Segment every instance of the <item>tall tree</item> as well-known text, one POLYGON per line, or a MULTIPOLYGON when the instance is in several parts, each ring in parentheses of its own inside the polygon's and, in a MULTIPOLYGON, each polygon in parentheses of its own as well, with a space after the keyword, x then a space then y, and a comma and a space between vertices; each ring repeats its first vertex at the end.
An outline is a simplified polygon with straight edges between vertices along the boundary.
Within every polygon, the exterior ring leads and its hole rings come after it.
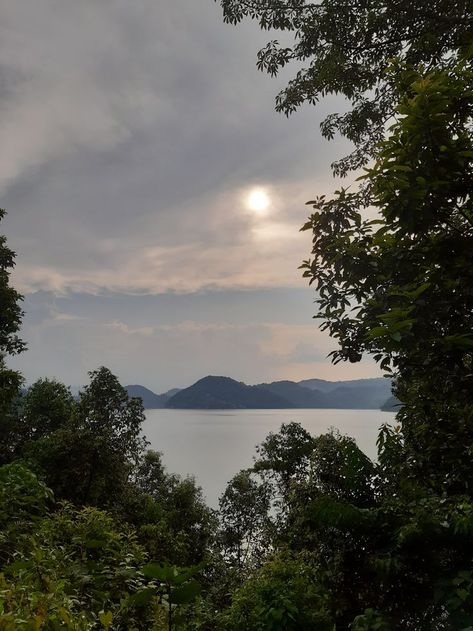
POLYGON ((408 462, 415 463, 422 478, 458 490, 472 491, 473 481, 469 448, 473 440, 473 363, 473 210, 471 196, 473 177, 472 91, 473 65, 471 57, 460 54, 450 58, 447 67, 431 71, 395 68, 396 84, 400 101, 389 137, 379 147, 376 160, 358 191, 341 190, 331 199, 319 198, 310 202, 315 210, 305 228, 313 233, 313 258, 303 264, 304 274, 317 286, 319 313, 322 325, 339 342, 339 348, 332 353, 334 361, 358 361, 364 352, 372 353, 381 366, 398 376, 397 394, 405 405, 399 416, 409 450, 408 462), (365 219, 368 209, 378 209, 379 220, 365 219))
POLYGON ((90 438, 93 447, 89 455, 83 490, 83 503, 105 502, 108 494, 110 502, 120 492, 132 469, 138 462, 147 443, 141 432, 142 424, 145 418, 141 399, 129 398, 126 391, 109 369, 102 367, 89 373, 91 380, 89 384, 80 394, 74 425, 79 434, 87 443, 90 438))
MULTIPOLYGON (((9 438, 15 424, 15 416, 12 412, 12 403, 18 396, 22 380, 20 373, 7 368, 6 359, 8 355, 14 355, 24 350, 25 345, 17 335, 21 324, 22 312, 20 304, 23 297, 10 285, 10 275, 15 263, 15 255, 7 246, 5 236, 0 235, 0 462, 7 462, 11 457, 8 446, 10 442, 9 438)), ((5 211, 0 208, 0 221, 5 215, 5 211)))
POLYGON ((69 389, 63 384, 57 380, 39 379, 28 390, 21 402, 20 422, 23 441, 36 440, 49 435, 64 426, 70 421, 75 405, 74 399, 69 389))
POLYGON ((139 398, 129 398, 125 389, 119 382, 116 376, 106 367, 100 367, 99 369, 89 372, 90 382, 80 394, 77 411, 77 421, 79 425, 85 428, 98 437, 102 437, 109 442, 109 448, 133 462, 137 462, 146 444, 141 432, 142 424, 145 419, 143 406, 139 398))
POLYGON ((216 520, 213 512, 206 506, 201 488, 197 486, 193 477, 184 478, 167 472, 162 462, 160 453, 148 450, 141 459, 139 465, 134 471, 130 485, 122 503, 121 509, 127 520, 134 524, 138 531, 140 539, 152 558, 182 566, 200 563, 208 556, 210 545, 216 526, 216 520))
POLYGON ((353 2, 345 0, 327 0, 323 2, 309 2, 305 0, 220 0, 225 21, 234 24, 246 18, 257 20, 263 30, 283 32, 284 44, 272 39, 258 54, 258 67, 274 76, 287 65, 299 68, 295 76, 276 98, 276 109, 288 115, 306 102, 314 104, 328 94, 342 94, 352 106, 347 113, 334 113, 328 116, 321 125, 323 135, 330 139, 337 131, 356 144, 356 148, 352 155, 334 165, 336 173, 343 174, 366 163, 378 141, 383 137, 386 120, 391 117, 396 105, 397 91, 386 72, 393 58, 401 59, 410 64, 436 64, 447 57, 451 51, 468 44, 473 20, 473 4, 470 0, 364 0, 353 2))
POLYGON ((266 483, 260 483, 251 477, 251 472, 243 469, 231 479, 219 500, 220 516, 222 525, 221 530, 221 537, 226 556, 231 565, 235 567, 238 577, 241 579, 247 571, 260 561, 266 551, 269 542, 268 533, 268 515, 270 508, 270 489, 266 483))
POLYGON ((119 502, 124 492, 128 478, 139 460, 147 443, 141 432, 144 412, 140 399, 129 399, 126 391, 109 369, 103 367, 89 373, 91 381, 80 394, 78 403, 72 403, 67 389, 59 383, 43 381, 36 384, 32 394, 26 397, 25 413, 35 431, 25 448, 24 453, 42 473, 58 498, 70 500, 77 504, 89 504, 103 506, 113 506, 119 502), (42 400, 49 392, 50 402, 42 400))

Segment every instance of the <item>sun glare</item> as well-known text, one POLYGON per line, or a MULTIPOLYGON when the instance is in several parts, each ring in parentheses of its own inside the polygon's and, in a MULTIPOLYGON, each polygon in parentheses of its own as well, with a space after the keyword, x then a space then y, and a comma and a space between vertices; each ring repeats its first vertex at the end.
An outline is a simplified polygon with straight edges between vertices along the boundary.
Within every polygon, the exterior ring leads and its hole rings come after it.
POLYGON ((270 202, 269 197, 265 190, 261 189, 255 189, 250 192, 247 200, 248 208, 254 212, 258 214, 265 214, 268 209, 270 202))

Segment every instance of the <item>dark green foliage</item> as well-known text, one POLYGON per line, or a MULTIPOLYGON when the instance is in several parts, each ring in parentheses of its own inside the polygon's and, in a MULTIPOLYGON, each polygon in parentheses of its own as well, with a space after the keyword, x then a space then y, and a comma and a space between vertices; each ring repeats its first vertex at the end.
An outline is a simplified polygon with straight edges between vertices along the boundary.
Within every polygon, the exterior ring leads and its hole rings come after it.
MULTIPOLYGON (((14 403, 19 395, 22 378, 18 372, 8 369, 6 362, 6 356, 19 353, 25 349, 25 345, 18 336, 21 320, 23 314, 20 305, 22 297, 10 284, 10 275, 15 263, 15 254, 6 246, 6 237, 0 234, 0 464, 10 461, 11 457, 11 437, 15 430, 15 418, 14 403)), ((5 211, 0 208, 0 222, 5 215, 5 211)))
POLYGON ((77 410, 77 424, 108 443, 111 450, 120 454, 132 462, 137 462, 146 444, 141 434, 141 427, 145 418, 142 403, 137 399, 129 398, 126 391, 115 376, 106 367, 102 367, 89 373, 91 380, 89 385, 80 393, 77 410))
POLYGON ((403 405, 399 413, 408 454, 407 459, 426 483, 441 484, 461 492, 472 487, 473 482, 469 451, 463 448, 472 442, 473 385, 471 348, 473 344, 473 219, 470 194, 473 177, 473 139, 471 133, 471 114, 473 108, 471 60, 450 58, 445 68, 430 72, 396 69, 396 85, 399 96, 398 119, 391 129, 389 138, 380 145, 375 165, 369 170, 359 191, 339 191, 331 201, 321 198, 312 202, 316 211, 304 227, 313 231, 313 259, 304 263, 305 275, 316 284, 319 293, 318 306, 323 328, 339 341, 339 348, 332 353, 334 360, 358 361, 364 352, 372 353, 383 369, 397 373, 396 393, 403 405), (361 218, 367 207, 379 209, 380 218, 375 221, 361 218))
POLYGON ((170 631, 176 627, 174 623, 185 620, 184 616, 180 615, 179 606, 188 604, 193 602, 201 592, 201 584, 193 577, 198 573, 201 568, 197 566, 184 568, 179 568, 175 566, 167 565, 149 564, 142 568, 143 574, 154 582, 154 588, 152 587, 137 593, 131 598, 136 602, 144 603, 151 599, 153 595, 157 594, 160 604, 164 604, 167 614, 166 616, 167 620, 166 628, 170 631))
POLYGON ((326 607, 326 597, 317 582, 313 565, 306 563, 302 557, 283 553, 271 559, 244 584, 234 595, 232 604, 227 613, 221 619, 219 628, 231 631, 246 629, 253 631, 311 631, 315 629, 322 631, 332 631, 334 627, 332 618, 326 607))
MULTIPOLYGON (((24 350, 25 346, 17 334, 21 324, 22 313, 20 305, 22 297, 15 289, 11 287, 9 282, 11 270, 14 266, 15 254, 6 246, 6 237, 0 234, 0 303, 1 307, 0 320, 0 358, 4 358, 8 354, 12 355, 20 352, 24 350)), ((0 221, 5 215, 5 211, 0 208, 0 221)))
POLYGON ((75 402, 66 387, 55 381, 41 380, 32 386, 24 398, 18 425, 22 439, 21 448, 17 448, 17 456, 27 459, 35 469, 39 471, 58 498, 68 500, 78 505, 90 504, 105 507, 111 507, 118 503, 125 490, 129 478, 144 450, 146 442, 141 433, 141 425, 144 419, 142 404, 138 399, 129 399, 125 390, 109 370, 103 367, 90 373, 91 381, 75 402))
POLYGON ((36 440, 48 436, 68 423, 71 418, 75 408, 73 396, 65 385, 55 380, 40 379, 29 388, 22 400, 20 417, 21 425, 21 431, 24 441, 36 440))
POLYGON ((357 446, 354 439, 339 434, 329 433, 318 437, 314 442, 314 446, 311 456, 311 467, 310 476, 306 486, 315 490, 317 494, 328 495, 359 506, 367 506, 373 503, 373 479, 375 468, 372 462, 357 446))
POLYGON ((270 490, 267 484, 261 483, 251 477, 251 472, 242 470, 228 484, 219 501, 221 525, 221 531, 220 535, 225 557, 230 566, 234 567, 240 580, 245 571, 261 562, 270 540, 268 528, 270 524, 269 516, 270 502, 270 490))
POLYGON ((135 526, 140 540, 152 558, 179 566, 188 566, 198 564, 207 558, 211 541, 215 537, 216 519, 212 511, 206 506, 201 489, 197 487, 193 478, 181 478, 166 471, 159 453, 149 450, 144 455, 134 473, 132 482, 128 484, 126 491, 117 510, 131 523, 135 526))
POLYGON ((110 505, 117 501, 121 495, 132 470, 137 463, 147 444, 141 433, 141 426, 144 420, 143 404, 137 399, 130 399, 116 377, 105 367, 89 373, 92 381, 80 394, 76 413, 71 428, 81 443, 85 459, 78 498, 84 503, 90 503, 100 505, 110 505))
POLYGON ((275 485, 275 492, 280 501, 287 502, 293 485, 307 477, 309 469, 310 456, 314 447, 314 438, 296 422, 281 425, 281 431, 276 434, 270 433, 262 444, 257 447, 258 456, 252 470, 275 485))
POLYGON ((0 564, 10 561, 14 558, 16 548, 28 540, 33 529, 39 518, 44 515, 52 504, 53 496, 52 492, 37 478, 35 474, 21 464, 8 464, 0 467, 0 564))
POLYGON ((76 509, 69 505, 58 506, 55 512, 49 514, 46 507, 53 508, 52 494, 30 471, 18 465, 8 465, 0 468, 0 497, 9 501, 9 511, 16 524, 0 521, 0 538, 3 548, 10 552, 1 559, 2 567, 0 601, 0 629, 87 629, 102 628, 101 617, 106 612, 113 621, 115 629, 128 629, 131 623, 141 629, 150 629, 154 616, 151 606, 143 612, 124 605, 124 598, 144 586, 145 580, 139 570, 145 559, 145 553, 137 544, 133 533, 125 527, 117 528, 109 516, 95 508, 76 509))

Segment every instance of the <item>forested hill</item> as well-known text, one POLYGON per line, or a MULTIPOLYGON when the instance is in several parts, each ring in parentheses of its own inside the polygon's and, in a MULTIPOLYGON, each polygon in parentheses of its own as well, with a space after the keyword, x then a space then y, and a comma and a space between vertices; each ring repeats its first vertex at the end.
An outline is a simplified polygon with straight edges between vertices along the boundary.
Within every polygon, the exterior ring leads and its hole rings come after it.
POLYGON ((183 409, 263 409, 292 408, 296 406, 283 397, 257 386, 250 386, 227 377, 219 376, 207 376, 194 384, 190 387, 180 391, 169 400, 167 407, 183 409))
POLYGON ((127 385, 125 388, 129 397, 141 398, 144 408, 149 409, 164 408, 171 397, 177 393, 180 389, 174 389, 162 394, 156 394, 146 387, 139 385, 127 385))
POLYGON ((207 376, 186 389, 180 390, 172 390, 162 395, 157 395, 142 386, 127 386, 128 395, 141 397, 145 408, 207 409, 250 409, 311 408, 361 409, 380 409, 391 395, 391 382, 383 378, 333 382, 315 379, 297 383, 287 380, 250 386, 227 377, 219 376, 207 376))

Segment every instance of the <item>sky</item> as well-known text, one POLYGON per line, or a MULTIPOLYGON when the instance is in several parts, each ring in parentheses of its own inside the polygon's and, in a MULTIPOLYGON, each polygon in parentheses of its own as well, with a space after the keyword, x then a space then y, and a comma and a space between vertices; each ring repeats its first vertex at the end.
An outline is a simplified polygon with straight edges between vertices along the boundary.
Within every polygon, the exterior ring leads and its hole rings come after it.
POLYGON ((211 0, 84 0, 77 2, 58 0, 6 2, 0 24, 0 205, 9 212, 1 227, 17 257, 12 283, 24 296, 23 336, 29 350, 9 362, 31 382, 40 377, 55 377, 72 386, 87 383, 87 372, 105 364, 126 384, 139 382, 157 392, 188 385, 208 374, 225 375, 250 383, 286 379, 347 379, 380 375, 373 361, 332 366, 326 356, 336 345, 313 321, 315 293, 301 276, 300 262, 310 256, 310 234, 298 231, 310 212, 305 201, 334 189, 329 163, 350 151, 341 139, 329 142, 320 137, 319 122, 329 113, 345 106, 332 97, 287 118, 274 111, 274 97, 291 75, 286 73, 274 80, 256 70, 256 53, 269 39, 255 24, 224 25, 219 5, 211 0))

